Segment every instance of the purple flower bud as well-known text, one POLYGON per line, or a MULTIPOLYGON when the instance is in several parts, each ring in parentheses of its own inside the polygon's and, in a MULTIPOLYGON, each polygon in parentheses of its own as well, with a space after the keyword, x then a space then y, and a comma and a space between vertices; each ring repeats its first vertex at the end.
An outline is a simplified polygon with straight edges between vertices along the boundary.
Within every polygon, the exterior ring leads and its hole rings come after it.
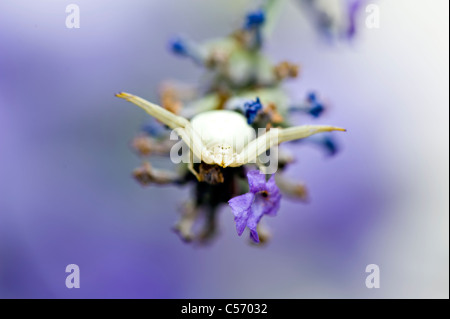
POLYGON ((255 119, 258 112, 262 109, 262 105, 259 98, 257 97, 255 101, 250 101, 245 103, 244 106, 244 112, 247 119, 247 121, 249 125, 253 123, 255 119))
POLYGON ((257 27, 260 27, 265 21, 265 12, 262 10, 256 10, 258 11, 249 12, 251 13, 247 14, 245 23, 244 27, 245 29, 249 29, 257 27))

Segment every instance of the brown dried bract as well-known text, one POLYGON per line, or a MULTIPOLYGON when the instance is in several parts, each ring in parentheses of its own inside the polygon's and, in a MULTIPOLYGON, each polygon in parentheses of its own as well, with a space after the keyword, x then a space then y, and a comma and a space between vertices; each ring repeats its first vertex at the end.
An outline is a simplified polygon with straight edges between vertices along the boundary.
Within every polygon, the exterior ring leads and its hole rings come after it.
POLYGON ((144 162, 141 167, 135 169, 132 174, 135 179, 143 186, 146 186, 152 183, 159 184, 163 184, 172 183, 177 179, 176 174, 167 171, 157 170, 153 169, 149 162, 144 162))
POLYGON ((144 157, 152 155, 160 155, 165 156, 169 154, 171 149, 175 143, 175 142, 169 139, 156 139, 151 137, 146 134, 140 134, 133 139, 131 143, 131 147, 137 152, 137 154, 144 157))
POLYGON ((132 146, 134 150, 136 150, 137 153, 142 156, 146 156, 151 154, 154 148, 154 144, 152 139, 149 137, 145 135, 139 135, 134 138, 132 142, 132 146))
POLYGON ((210 165, 205 163, 201 163, 199 167, 199 173, 201 181, 214 185, 214 184, 223 183, 224 179, 223 174, 219 166, 215 165, 210 165))
POLYGON ((218 48, 213 48, 210 53, 205 62, 206 66, 210 68, 214 68, 220 66, 226 66, 229 60, 229 53, 222 49, 218 48))
POLYGON ((241 44, 244 45, 248 39, 248 33, 243 30, 237 30, 231 34, 232 37, 241 44))
POLYGON ((230 97, 230 93, 224 90, 219 89, 218 92, 219 103, 218 104, 217 109, 224 109, 226 103, 230 97))
POLYGON ((275 178, 277 186, 278 186, 282 193, 290 197, 298 199, 302 201, 306 202, 309 200, 307 187, 302 183, 296 181, 292 181, 284 177, 283 175, 279 174, 275 174, 275 178))
POLYGON ((183 205, 181 212, 181 218, 176 224, 173 228, 174 231, 179 234, 181 239, 186 242, 191 242, 195 238, 195 234, 193 228, 195 222, 199 214, 199 210, 193 202, 188 202, 183 205))
POLYGON ((182 104, 175 89, 173 87, 169 86, 164 86, 161 90, 160 96, 161 102, 162 107, 167 110, 175 114, 179 114, 180 111, 182 107, 182 104))
POLYGON ((306 186, 302 184, 296 184, 298 185, 293 185, 292 190, 292 196, 297 198, 303 201, 307 201, 308 199, 308 191, 306 186))
POLYGON ((285 79, 289 77, 291 78, 295 78, 298 76, 299 72, 299 66, 295 64, 290 63, 286 61, 283 61, 274 67, 274 72, 277 79, 281 80, 285 79))
POLYGON ((283 122, 284 120, 283 116, 278 112, 277 106, 273 103, 270 103, 265 107, 264 112, 265 113, 269 115, 270 122, 274 124, 278 124, 283 122))

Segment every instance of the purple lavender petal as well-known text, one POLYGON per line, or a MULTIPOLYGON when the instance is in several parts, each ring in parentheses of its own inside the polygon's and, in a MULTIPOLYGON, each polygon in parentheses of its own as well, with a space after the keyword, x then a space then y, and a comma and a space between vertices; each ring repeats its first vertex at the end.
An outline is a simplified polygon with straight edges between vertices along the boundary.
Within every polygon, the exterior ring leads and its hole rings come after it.
POLYGON ((260 242, 259 237, 259 236, 256 230, 251 230, 250 233, 250 237, 255 243, 259 243, 260 242))
POLYGON ((265 205, 264 214, 266 214, 270 216, 274 216, 276 215, 278 211, 280 206, 281 198, 282 197, 279 189, 275 182, 275 179, 273 174, 266 184, 268 195, 267 199, 266 197, 265 199, 266 203, 265 205))
POLYGON ((266 185, 267 188, 266 189, 269 194, 278 193, 279 193, 279 189, 277 185, 276 186, 275 177, 276 176, 272 175, 267 182, 266 185))
POLYGON ((254 242, 259 243, 259 236, 257 232, 257 226, 262 217, 266 214, 271 216, 275 216, 280 206, 281 195, 279 189, 276 184, 273 174, 267 182, 265 180, 265 175, 260 173, 258 170, 254 170, 247 173, 250 188, 250 192, 236 197, 232 199, 228 202, 235 216, 236 227, 239 237, 247 226, 250 230, 250 237, 254 242))
POLYGON ((257 231, 257 226, 259 222, 264 214, 264 212, 268 209, 267 206, 269 204, 268 201, 259 194, 258 194, 255 199, 254 203, 252 205, 251 209, 251 213, 247 221, 247 226, 250 230, 250 236, 254 242, 259 242, 259 237, 257 231))
POLYGON ((247 222, 247 226, 250 230, 250 236, 253 241, 259 243, 259 237, 257 231, 257 226, 261 219, 264 215, 275 216, 280 206, 281 194, 276 186, 272 189, 273 193, 268 192, 268 196, 264 196, 260 193, 256 194, 255 199, 251 207, 250 215, 247 222))
POLYGON ((251 214, 251 206, 254 200, 255 196, 253 193, 248 193, 235 197, 228 201, 234 215, 235 215, 236 229, 239 236, 241 236, 244 230, 247 225, 248 220, 251 214))
POLYGON ((247 173, 247 176, 250 189, 250 192, 255 193, 266 190, 266 179, 265 174, 261 174, 259 170, 252 170, 247 173))

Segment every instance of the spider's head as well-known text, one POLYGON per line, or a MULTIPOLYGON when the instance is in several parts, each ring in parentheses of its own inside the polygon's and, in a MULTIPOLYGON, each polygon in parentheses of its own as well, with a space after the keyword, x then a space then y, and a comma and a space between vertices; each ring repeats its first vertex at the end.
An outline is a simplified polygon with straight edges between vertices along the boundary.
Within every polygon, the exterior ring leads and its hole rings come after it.
POLYGON ((226 167, 230 165, 233 161, 234 157, 234 152, 233 148, 229 145, 225 143, 221 143, 214 146, 211 151, 212 153, 212 158, 214 162, 214 164, 216 164, 222 167, 226 167))

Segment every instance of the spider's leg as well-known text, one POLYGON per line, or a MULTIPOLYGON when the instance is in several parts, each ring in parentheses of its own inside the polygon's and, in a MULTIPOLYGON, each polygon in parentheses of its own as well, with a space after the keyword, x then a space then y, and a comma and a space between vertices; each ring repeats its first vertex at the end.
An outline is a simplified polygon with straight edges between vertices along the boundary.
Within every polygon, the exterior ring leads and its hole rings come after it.
POLYGON ((196 177, 198 181, 200 181, 200 177, 198 173, 195 171, 194 166, 194 156, 198 157, 196 158, 201 158, 201 148, 199 149, 198 145, 194 145, 192 137, 190 134, 190 124, 188 124, 187 127, 183 128, 177 128, 173 130, 181 137, 181 138, 186 144, 189 148, 189 153, 188 168, 191 173, 196 177))
POLYGON ((159 106, 139 97, 125 92, 120 93, 116 94, 117 97, 122 98, 140 107, 146 111, 150 115, 163 123, 172 129, 179 128, 179 127, 183 128, 190 122, 182 116, 178 116, 159 106))
POLYGON ((203 143, 199 135, 195 131, 189 123, 188 123, 185 128, 177 128, 173 130, 182 138, 182 140, 186 143, 190 150, 189 153, 189 157, 188 168, 193 174, 197 178, 198 182, 202 180, 199 174, 195 171, 194 166, 195 161, 194 160, 194 155, 196 159, 200 159, 210 164, 210 161, 203 155, 207 154, 206 148, 203 143))
MULTIPOLYGON (((275 145, 279 144, 279 128, 272 128, 267 132, 249 143, 237 156, 235 165, 238 166, 244 165, 248 163, 257 163, 258 159, 258 156, 275 145)), ((234 166, 233 164, 229 166, 234 166)))
POLYGON ((195 156, 197 160, 199 160, 209 164, 213 163, 210 153, 205 146, 200 136, 192 127, 189 122, 184 128, 179 128, 173 129, 182 139, 187 145, 195 156))
POLYGON ((188 168, 191 173, 196 177, 199 182, 203 180, 202 179, 198 172, 196 172, 194 168, 194 164, 192 158, 192 156, 188 164, 188 168))
POLYGON ((284 129, 279 129, 279 135, 278 137, 279 143, 305 138, 318 133, 335 131, 339 131, 346 132, 346 129, 343 128, 324 125, 304 125, 302 126, 297 126, 284 129))
POLYGON ((175 131, 182 139, 186 143, 190 150, 190 158, 188 168, 200 181, 200 177, 193 167, 194 162, 193 160, 193 156, 209 164, 214 162, 211 153, 206 149, 200 136, 192 127, 189 121, 183 117, 174 114, 159 106, 137 96, 123 92, 122 93, 116 94, 116 96, 124 99, 142 108, 149 114, 175 131))
POLYGON ((237 161, 236 165, 243 165, 249 163, 255 163, 258 156, 275 145, 285 142, 305 138, 318 133, 334 131, 346 131, 345 129, 337 127, 318 125, 306 125, 302 126, 297 126, 284 129, 278 128, 273 128, 248 144, 237 157, 237 161))

